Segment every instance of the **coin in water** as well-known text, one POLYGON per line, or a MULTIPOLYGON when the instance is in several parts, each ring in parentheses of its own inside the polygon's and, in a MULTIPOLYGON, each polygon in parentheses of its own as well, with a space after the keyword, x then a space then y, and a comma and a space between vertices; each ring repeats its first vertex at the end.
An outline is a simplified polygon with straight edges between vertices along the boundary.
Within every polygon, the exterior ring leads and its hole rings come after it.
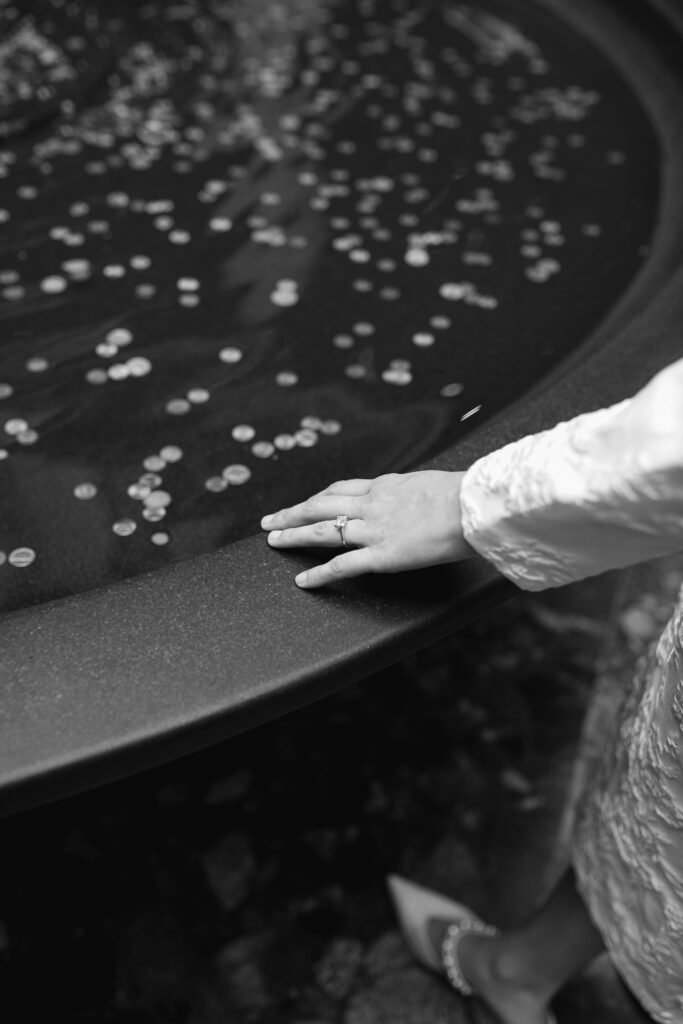
POLYGON ((277 384, 284 387, 294 386, 298 381, 298 375, 291 371, 282 371, 277 374, 275 379, 277 384))
POLYGON ((145 469, 151 472, 157 473, 164 469, 166 465, 166 460, 160 455, 150 455, 143 460, 143 465, 145 469))
POLYGON ((409 370, 401 369, 389 369, 382 372, 382 378, 385 382, 397 385, 406 385, 412 382, 413 377, 409 370))
POLYGON ((416 332, 412 338, 413 343, 419 347, 428 347, 434 344, 434 335, 428 332, 416 332))
POLYGON ((130 374, 130 368, 125 364, 121 363, 117 363, 110 366, 107 372, 108 377, 113 380, 118 381, 128 378, 130 374))
POLYGON ((118 346, 125 346, 132 342, 133 338, 133 334, 132 331, 126 328, 118 327, 109 331, 106 336, 106 341, 111 344, 118 346))
POLYGON ((119 350, 117 345, 106 342, 100 342, 95 349, 96 354, 102 358, 110 358, 117 355, 119 350))
POLYGON ((209 222, 210 229, 217 232, 229 231, 232 227, 232 221, 227 217, 217 216, 212 218, 209 222))
POLYGON ((16 567, 22 568, 30 566, 34 561, 36 557, 35 551, 29 547, 20 547, 11 551, 8 557, 10 564, 16 567))
POLYGON ((129 358, 126 364, 128 370, 131 375, 135 377, 140 377, 144 376, 150 372, 152 368, 152 363, 146 357, 140 356, 129 358))
POLYGON ((319 417, 310 415, 302 418, 299 425, 303 428, 311 430, 320 430, 322 425, 322 421, 319 417))
POLYGON ((230 364, 239 362, 242 358, 242 351, 236 347, 226 346, 219 351, 219 359, 225 363, 230 364))
POLYGON ((288 307, 297 304, 299 300, 298 292, 294 291, 276 290, 271 293, 270 298, 272 303, 281 307, 288 307))
POLYGON ((203 388, 198 387, 189 390, 187 393, 187 397, 189 401, 195 404, 201 404, 207 402, 210 398, 210 392, 203 388))
POLYGON ((143 500, 147 498, 151 492, 151 488, 138 482, 133 484, 128 487, 127 492, 128 496, 136 500, 143 500))
POLYGON ((240 464, 232 464, 224 468, 222 476, 229 484, 236 485, 243 484, 249 480, 251 476, 251 472, 247 466, 240 464))
POLYGON ((162 477, 155 472, 148 472, 140 476, 139 483, 152 489, 158 488, 162 482, 162 477))
POLYGON ((429 253, 425 249, 417 248, 408 249, 405 255, 405 262, 409 265, 415 267, 420 267, 428 265, 430 261, 429 253))
POLYGON ((163 459, 169 463, 174 463, 180 460, 183 456, 183 452, 180 447, 173 445, 167 445, 161 448, 159 455, 163 459))
POLYGON ((119 264, 109 264, 111 265, 106 265, 102 268, 102 272, 105 277, 113 279, 122 278, 125 274, 125 268, 119 264))
POLYGON ((442 285, 439 290, 441 296, 446 299, 452 301, 457 301, 462 299, 472 291, 472 285, 468 283, 463 283, 449 282, 442 285))
POLYGON ((191 408, 191 403, 183 398, 170 399, 166 404, 166 411, 172 415, 182 415, 187 413, 191 408))
POLYGON ((212 476, 205 481, 205 487, 208 491, 216 493, 224 491, 228 486, 228 482, 221 476, 212 476))
POLYGON ((315 431, 304 428, 295 432, 294 436, 296 441, 297 445, 304 448, 308 448, 314 446, 318 441, 318 436, 315 431))
POLYGON ((14 391, 13 387, 9 384, 5 383, 0 383, 0 399, 5 399, 11 396, 14 391))
POLYGON ((106 383, 108 379, 107 371, 101 368, 93 368, 85 374, 87 382, 94 385, 98 385, 106 383))
POLYGON ((134 533, 136 529, 136 524, 133 520, 126 518, 115 522, 112 526, 112 531, 119 536, 126 537, 134 533))
POLYGON ((326 435, 331 436, 338 434, 342 429, 341 425, 338 421, 330 419, 323 422, 320 428, 321 432, 326 435))
POLYGON ((5 553, 6 552, 0 551, 0 565, 2 565, 7 561, 7 557, 5 553))
POLYGON ((166 512, 166 508, 149 508, 145 507, 142 511, 142 515, 144 519, 150 522, 158 522, 165 518, 166 512))
POLYGON ((28 429, 17 434, 16 438, 18 442, 24 445, 30 445, 35 443, 39 439, 39 435, 37 431, 33 429, 28 429))
POLYGON ((274 452, 274 445, 268 441, 258 441, 252 446, 251 450, 254 455, 259 458, 269 458, 274 452))
POLYGON ((162 490, 151 491, 151 493, 143 499, 144 503, 147 508, 165 508, 171 503, 172 499, 171 495, 167 492, 162 490))
POLYGON ((75 486, 73 493, 77 499, 84 500, 89 500, 95 497, 97 493, 97 488, 92 482, 83 482, 75 486))
POLYGON ((463 385, 460 383, 454 382, 443 386, 440 391, 441 396, 446 397, 455 397, 462 393, 464 389, 463 385))
POLYGON ((36 356, 28 359, 26 363, 26 368, 31 372, 43 372, 48 368, 49 364, 48 360, 44 357, 36 356))
POLYGON ((27 430, 29 425, 25 420, 18 418, 13 418, 5 422, 5 432, 15 436, 27 430))
POLYGON ((161 532, 156 532, 151 535, 151 542, 157 546, 161 546, 165 545, 169 542, 170 538, 168 533, 160 531, 161 532))
POLYGON ((255 430, 251 425, 245 424, 239 424, 234 427, 231 433, 234 440, 241 442, 250 442, 255 436, 255 430))
POLYGON ((68 283, 66 279, 58 275, 52 275, 43 279, 40 284, 41 290, 47 294, 56 294, 64 291, 67 287, 68 283))
POLYGON ((293 435, 285 433, 280 433, 273 440, 274 446, 279 450, 285 451, 293 449, 296 445, 296 441, 293 435))

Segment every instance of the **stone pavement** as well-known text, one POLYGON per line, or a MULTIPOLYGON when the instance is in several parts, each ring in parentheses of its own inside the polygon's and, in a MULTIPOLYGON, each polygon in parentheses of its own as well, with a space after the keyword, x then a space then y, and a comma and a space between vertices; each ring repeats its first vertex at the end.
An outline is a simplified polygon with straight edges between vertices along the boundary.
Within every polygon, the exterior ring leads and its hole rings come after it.
MULTIPOLYGON (((599 741, 601 715, 612 712, 622 675, 661 622, 683 566, 658 564, 635 575, 608 578, 551 593, 516 598, 451 638, 364 683, 212 750, 133 779, 5 822, 0 833, 0 1018, 8 1024, 181 1024, 456 1024, 472 1020, 471 1010, 412 961, 396 929, 383 882, 387 872, 396 871, 467 902, 483 915, 504 925, 529 911, 564 866, 573 805, 599 741), (596 659, 603 665, 594 687, 596 659)), ((631 1000, 604 957, 557 999, 559 1024, 644 1024, 648 1019, 631 1000)))

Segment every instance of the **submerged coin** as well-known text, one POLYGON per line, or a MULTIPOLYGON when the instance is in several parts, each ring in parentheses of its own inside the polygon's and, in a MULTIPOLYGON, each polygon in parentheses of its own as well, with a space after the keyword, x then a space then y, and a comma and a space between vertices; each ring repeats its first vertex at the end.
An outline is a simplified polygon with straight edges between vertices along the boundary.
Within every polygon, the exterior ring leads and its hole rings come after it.
POLYGON ((84 482, 77 485, 74 489, 74 493, 75 497, 81 500, 89 500, 95 497, 97 493, 97 486, 89 482, 84 482))
POLYGON ((212 476, 205 481, 205 488, 211 492, 218 493, 227 489, 229 483, 221 476, 212 476))
POLYGON ((166 508, 172 501, 172 497, 168 492, 161 490, 152 491, 152 492, 143 499, 144 503, 147 508, 166 508))
POLYGON ((34 561, 36 557, 35 551, 29 547, 20 547, 13 550, 9 553, 8 560, 11 565, 15 567, 24 568, 30 566, 34 561))
POLYGON ((247 466, 240 464, 232 464, 224 468, 222 475, 223 479, 232 485, 238 485, 246 483, 251 478, 251 471, 247 466))
POLYGON ((127 518, 118 521, 113 524, 112 527, 113 532, 119 536, 126 537, 132 535, 135 531, 137 527, 136 522, 127 518))
POLYGON ((234 427, 231 432, 233 439, 240 442, 250 442, 255 436, 255 430, 251 425, 243 424, 239 424, 234 427))
POLYGON ((183 458, 183 452, 181 448, 175 445, 167 445, 161 448, 159 455, 162 459, 170 463, 174 463, 183 458))
POLYGON ((225 363, 230 364, 238 362, 242 359, 242 353, 240 349, 232 346, 226 346, 220 350, 219 355, 220 360, 225 363))
POLYGON ((441 397, 455 397, 463 392, 463 384, 455 382, 443 386, 440 390, 441 397))
POLYGON ((6 422, 4 428, 6 433, 14 436, 18 435, 27 430, 29 425, 25 420, 18 418, 12 418, 6 422))

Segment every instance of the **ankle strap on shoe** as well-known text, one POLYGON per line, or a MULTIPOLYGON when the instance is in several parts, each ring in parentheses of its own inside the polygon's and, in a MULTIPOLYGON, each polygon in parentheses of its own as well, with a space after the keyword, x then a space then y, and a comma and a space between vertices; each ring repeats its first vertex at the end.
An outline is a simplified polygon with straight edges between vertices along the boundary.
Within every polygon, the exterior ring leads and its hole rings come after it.
POLYGON ((473 990, 462 973, 458 955, 458 947, 462 938, 470 934, 493 936, 500 934, 498 929, 483 922, 477 918, 473 917, 462 919, 449 925, 443 940, 441 948, 441 955, 448 980, 453 988, 465 996, 473 995, 473 990))

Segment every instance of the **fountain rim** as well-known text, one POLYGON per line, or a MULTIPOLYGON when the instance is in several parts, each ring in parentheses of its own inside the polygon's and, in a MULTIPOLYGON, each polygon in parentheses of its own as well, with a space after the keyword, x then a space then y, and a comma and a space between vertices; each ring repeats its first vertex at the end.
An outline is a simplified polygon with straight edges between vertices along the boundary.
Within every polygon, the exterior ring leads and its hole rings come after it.
MULTIPOLYGON (((217 551, 100 588, 0 616, 0 813, 11 813, 143 770, 237 734, 341 688, 444 636, 516 591, 484 561, 428 570, 416 575, 353 581, 325 594, 299 592, 291 580, 306 556, 270 551, 262 535, 253 535, 217 551)), ((683 14, 674 0, 639 0, 625 16, 616 0, 593 0, 590 10, 578 10, 564 0, 532 0, 540 8, 560 18, 601 50, 631 86, 656 130, 662 151, 660 208, 650 258, 597 330, 519 400, 426 463, 428 468, 461 469, 493 448, 582 412, 621 400, 677 355, 674 335, 652 340, 647 333, 674 307, 677 279, 683 284, 683 75, 683 14), (649 20, 648 36, 633 26, 633 17, 649 20)))

